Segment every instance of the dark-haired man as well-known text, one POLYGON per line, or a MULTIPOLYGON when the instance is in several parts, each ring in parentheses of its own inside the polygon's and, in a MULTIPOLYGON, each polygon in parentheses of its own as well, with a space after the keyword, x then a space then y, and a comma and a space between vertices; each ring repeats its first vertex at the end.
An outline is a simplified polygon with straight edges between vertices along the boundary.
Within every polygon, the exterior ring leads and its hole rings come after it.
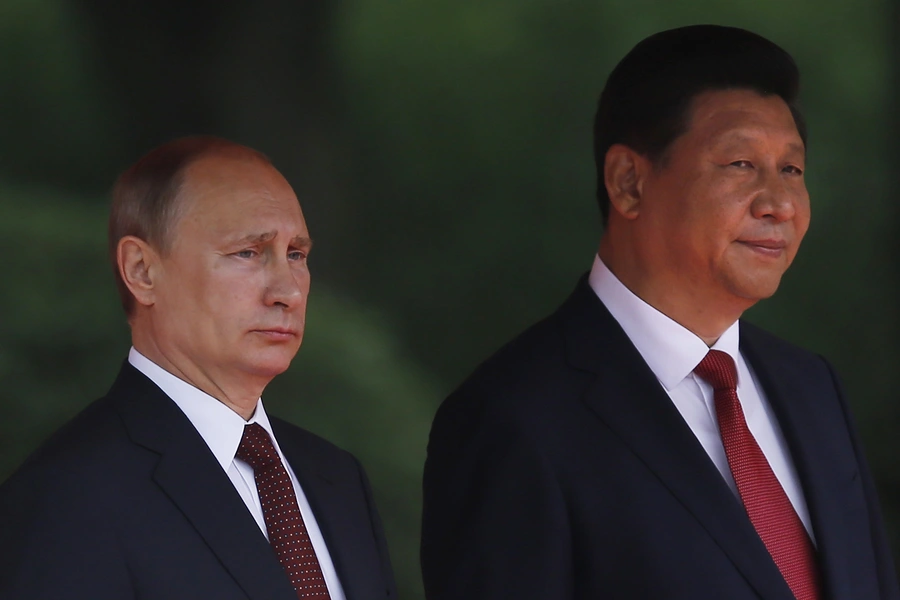
POLYGON ((82 412, 23 465, 0 489, 0 595, 4 600, 249 599, 365 600, 396 597, 383 533, 364 472, 355 458, 318 437, 266 414, 260 395, 271 379, 288 368, 301 343, 310 278, 306 259, 312 245, 300 206, 290 185, 261 153, 219 138, 195 137, 176 140, 151 151, 121 176, 114 190, 109 227, 110 258, 132 333, 133 347, 109 393, 82 412))
POLYGON ((528 330, 487 361, 443 403, 433 423, 425 471, 422 565, 429 600, 607 598, 769 600, 879 600, 900 598, 873 484, 835 374, 827 362, 739 320, 744 310, 775 292, 808 227, 811 209, 804 181, 806 132, 797 107, 798 73, 792 58, 778 46, 748 31, 714 26, 695 26, 663 32, 641 42, 614 68, 601 97, 594 126, 600 203, 606 226, 592 270, 556 312, 528 330))

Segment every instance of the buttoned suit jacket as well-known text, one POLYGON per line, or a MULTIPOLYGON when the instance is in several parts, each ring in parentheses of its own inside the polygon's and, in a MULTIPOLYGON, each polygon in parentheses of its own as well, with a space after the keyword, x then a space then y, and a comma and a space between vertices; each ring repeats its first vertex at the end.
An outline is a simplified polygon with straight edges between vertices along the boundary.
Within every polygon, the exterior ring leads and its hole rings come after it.
MULTIPOLYGON (((110 391, 60 430, 0 487, 0 598, 7 600, 118 600, 122 599, 197 600, 296 600, 297 596, 272 549, 228 477, 196 429, 171 399, 127 362, 110 391)), ((273 417, 272 428, 310 503, 348 600, 396 598, 396 591, 383 532, 364 471, 356 458, 315 435, 273 417)))
MULTIPOLYGON (((792 600, 792 595, 740 503, 633 344, 583 278, 573 295, 552 315, 527 331, 490 358, 441 405, 432 427, 424 476, 424 504, 421 558, 428 600, 536 599, 663 599, 792 600)), ((741 321, 740 346, 770 402, 796 468, 811 516, 825 596, 829 600, 894 600, 900 597, 874 488, 840 385, 827 361, 741 321)))

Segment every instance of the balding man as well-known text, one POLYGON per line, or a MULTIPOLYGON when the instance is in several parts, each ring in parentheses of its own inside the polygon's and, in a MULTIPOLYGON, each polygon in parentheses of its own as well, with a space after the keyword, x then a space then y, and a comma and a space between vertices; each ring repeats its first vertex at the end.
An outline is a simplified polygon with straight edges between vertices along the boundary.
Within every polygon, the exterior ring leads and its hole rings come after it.
POLYGON ((55 435, 0 488, 0 596, 5 599, 288 599, 292 598, 350 600, 395 597, 395 587, 382 529, 362 467, 352 455, 301 429, 267 415, 260 396, 269 381, 287 369, 301 343, 310 278, 307 262, 311 242, 300 206, 291 186, 262 153, 215 137, 182 138, 151 151, 122 175, 114 189, 109 228, 110 255, 134 344, 112 388, 55 435))

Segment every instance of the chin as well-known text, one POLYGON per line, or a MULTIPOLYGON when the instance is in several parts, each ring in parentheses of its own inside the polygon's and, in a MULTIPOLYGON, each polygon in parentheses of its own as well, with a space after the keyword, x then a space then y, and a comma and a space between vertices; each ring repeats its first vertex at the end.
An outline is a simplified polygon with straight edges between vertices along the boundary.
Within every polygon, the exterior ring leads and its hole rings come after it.
POLYGON ((289 367, 296 352, 288 352, 286 349, 280 352, 268 351, 257 352, 253 357, 249 357, 246 362, 247 370, 260 377, 273 378, 286 371, 289 367))
POLYGON ((751 254, 748 258, 745 253, 737 256, 732 256, 718 265, 718 282, 736 296, 753 301, 769 298, 778 290, 783 276, 792 262, 793 256, 786 254, 778 260, 766 260, 760 259, 751 254))
POLYGON ((747 282, 742 285, 735 286, 734 294, 753 302, 766 299, 774 295, 778 288, 780 283, 780 276, 771 281, 757 281, 747 282))

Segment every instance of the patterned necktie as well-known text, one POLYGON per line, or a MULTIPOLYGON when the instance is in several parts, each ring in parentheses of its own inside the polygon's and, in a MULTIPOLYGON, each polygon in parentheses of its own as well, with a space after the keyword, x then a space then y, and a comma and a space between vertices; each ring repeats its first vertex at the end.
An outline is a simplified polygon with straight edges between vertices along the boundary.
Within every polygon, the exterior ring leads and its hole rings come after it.
POLYGON ((329 595, 320 566, 301 515, 292 483, 268 434, 259 424, 246 425, 236 456, 252 467, 270 543, 289 578, 299 598, 313 600, 330 600, 329 595))
POLYGON ((716 411, 721 435, 729 465, 745 508, 752 523, 797 600, 819 600, 821 596, 815 550, 804 526, 748 427, 736 391, 737 378, 734 360, 726 353, 711 349, 693 372, 713 386, 716 411))

